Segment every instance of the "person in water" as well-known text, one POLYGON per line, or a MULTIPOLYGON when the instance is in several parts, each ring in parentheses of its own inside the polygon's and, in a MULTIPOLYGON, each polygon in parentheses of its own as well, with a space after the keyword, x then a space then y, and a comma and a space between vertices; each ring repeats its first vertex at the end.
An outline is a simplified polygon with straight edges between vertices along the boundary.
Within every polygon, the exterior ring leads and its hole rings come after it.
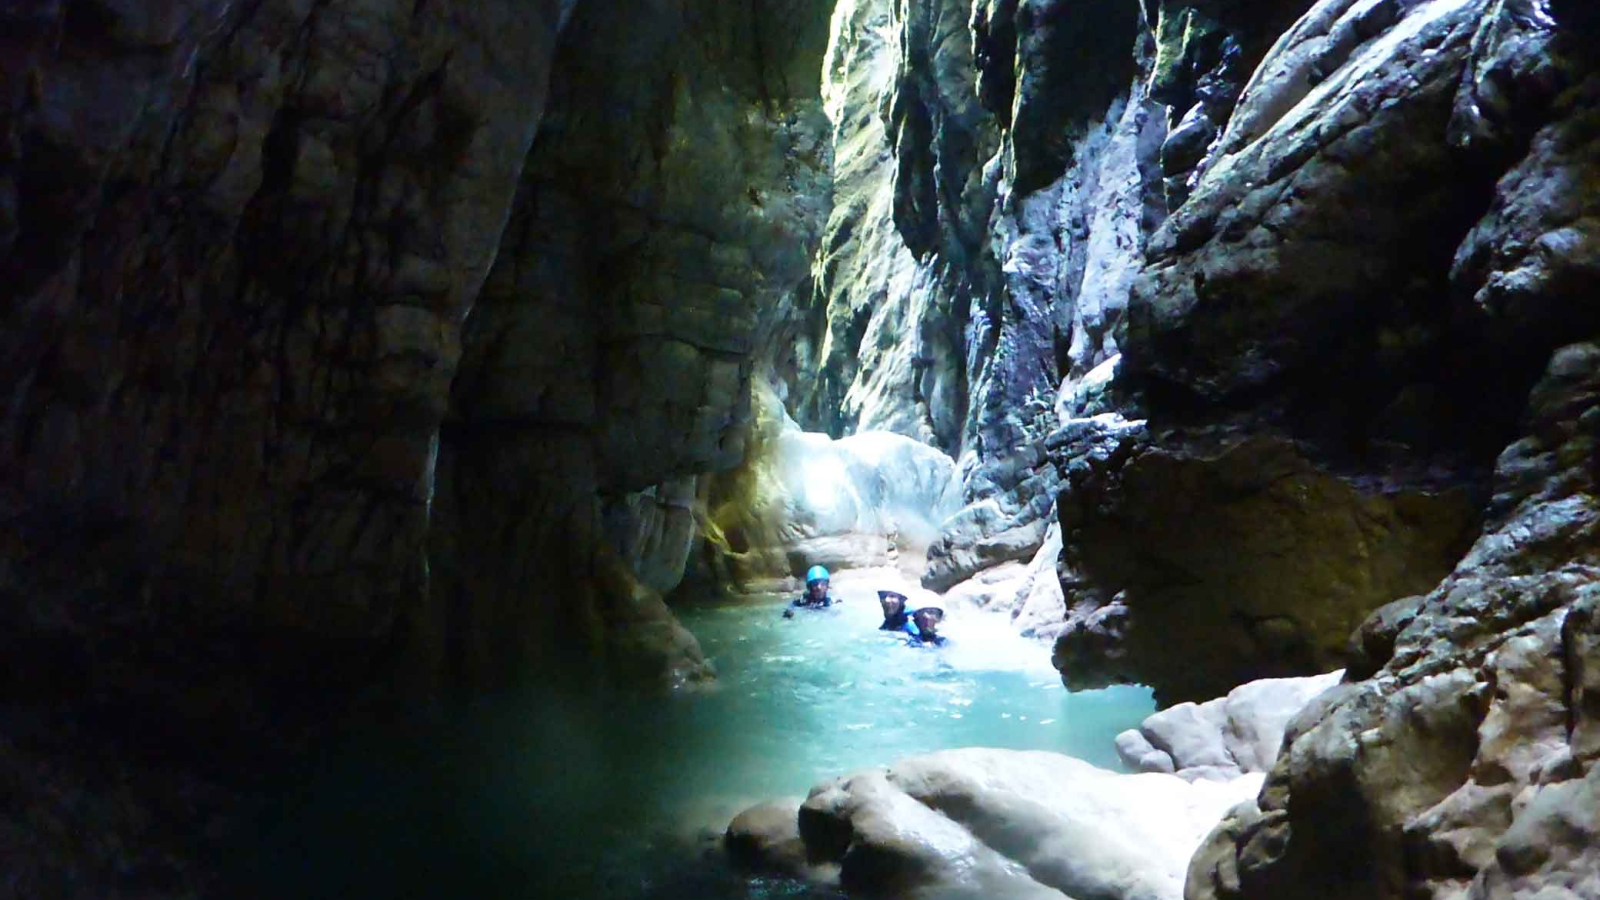
POLYGON ((944 611, 937 607, 923 607, 910 615, 916 632, 907 639, 908 646, 918 647, 929 646, 941 647, 947 644, 948 639, 937 634, 937 628, 944 616, 944 611))
POLYGON ((915 635, 915 630, 911 620, 912 611, 906 608, 907 598, 904 594, 888 590, 879 590, 878 593, 883 613, 883 621, 878 630, 894 632, 903 631, 910 635, 915 635))
POLYGON ((791 602, 790 607, 784 611, 784 618, 793 617, 793 611, 798 608, 813 609, 827 608, 838 601, 829 594, 830 576, 828 570, 820 565, 814 565, 806 572, 806 591, 801 597, 791 602))

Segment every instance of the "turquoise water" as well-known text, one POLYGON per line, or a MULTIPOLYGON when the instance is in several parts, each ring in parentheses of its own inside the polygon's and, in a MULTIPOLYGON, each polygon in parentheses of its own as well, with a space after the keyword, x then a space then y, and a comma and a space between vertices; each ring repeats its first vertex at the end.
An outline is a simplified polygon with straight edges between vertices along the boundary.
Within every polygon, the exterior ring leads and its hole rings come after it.
POLYGON ((680 614, 720 673, 715 688, 665 697, 544 695, 499 699, 444 727, 421 727, 336 756, 274 815, 250 860, 254 885, 302 897, 673 898, 835 897, 833 893, 779 880, 751 878, 724 868, 712 839, 738 810, 762 799, 803 795, 816 782, 918 753, 963 746, 1049 749, 1116 768, 1112 738, 1154 710, 1149 691, 1134 686, 1070 694, 1048 663, 1048 646, 1015 636, 998 616, 953 609, 942 630, 951 643, 940 649, 906 647, 903 638, 874 630, 880 619, 874 595, 843 590, 844 604, 783 619, 774 605, 690 609, 680 614))

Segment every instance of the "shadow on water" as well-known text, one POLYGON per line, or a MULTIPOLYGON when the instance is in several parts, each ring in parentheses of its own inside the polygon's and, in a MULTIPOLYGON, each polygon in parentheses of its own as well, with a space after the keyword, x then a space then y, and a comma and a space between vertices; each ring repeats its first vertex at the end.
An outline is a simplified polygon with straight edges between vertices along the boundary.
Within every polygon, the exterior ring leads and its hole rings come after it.
POLYGON ((312 898, 563 898, 609 900, 828 898, 839 894, 789 881, 751 877, 726 867, 715 838, 737 810, 762 799, 801 796, 818 780, 917 753, 971 745, 1057 750, 1115 767, 1110 738, 1151 711, 1149 691, 1131 687, 1073 694, 1062 689, 1039 644, 985 648, 980 623, 951 623, 952 645, 966 639, 965 654, 912 651, 902 639, 873 631, 872 606, 852 603, 844 612, 780 620, 774 607, 703 609, 683 615, 719 668, 718 686, 705 692, 657 697, 598 692, 581 695, 535 692, 496 697, 466 710, 344 740, 305 770, 284 777, 274 806, 261 816, 234 870, 251 895, 312 898))
POLYGON ((279 802, 261 818, 234 871, 253 895, 316 898, 618 898, 816 896, 795 885, 754 885, 725 867, 711 835, 674 821, 665 805, 674 785, 674 760, 689 749, 659 727, 662 717, 641 697, 530 693, 482 704, 474 710, 347 740, 305 771, 285 780, 279 802))

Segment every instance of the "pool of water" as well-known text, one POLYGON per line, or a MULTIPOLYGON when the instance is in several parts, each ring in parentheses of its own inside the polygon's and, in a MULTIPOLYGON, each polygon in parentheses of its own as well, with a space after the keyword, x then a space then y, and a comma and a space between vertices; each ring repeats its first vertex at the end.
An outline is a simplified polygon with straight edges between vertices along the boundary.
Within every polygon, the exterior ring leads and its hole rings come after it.
POLYGON ((722 867, 712 838, 737 811, 761 799, 802 796, 819 781, 914 754, 962 746, 1055 750, 1115 769, 1114 736, 1154 710, 1149 690, 1135 687, 1068 693, 1049 664, 1049 646, 1014 635, 1003 618, 971 609, 951 609, 942 630, 951 643, 938 649, 908 647, 903 637, 875 630, 881 616, 869 585, 836 587, 845 603, 783 619, 780 605, 696 608, 680 614, 720 673, 714 688, 664 697, 539 695, 499 699, 448 725, 418 728, 340 753, 275 812, 247 867, 256 886, 301 897, 660 898, 822 897, 834 894, 781 880, 750 878, 722 867))

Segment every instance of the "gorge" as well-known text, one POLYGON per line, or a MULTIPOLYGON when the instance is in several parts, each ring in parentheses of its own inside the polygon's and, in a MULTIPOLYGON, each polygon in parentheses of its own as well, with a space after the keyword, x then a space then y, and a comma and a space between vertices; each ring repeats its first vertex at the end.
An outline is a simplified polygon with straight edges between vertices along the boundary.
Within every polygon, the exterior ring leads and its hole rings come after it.
MULTIPOLYGON (((1600 897, 1600 13, 1585 0, 230 0, 25 0, 0 7, 0 249, 5 268, 0 566, 0 892, 20 897, 483 896, 961 896, 936 838, 959 823, 986 896, 1327 900, 1600 897), (573 861, 616 847, 549 810, 570 805, 629 822, 634 798, 681 778, 701 789, 721 770, 742 801, 785 798, 748 862, 806 872, 611 881, 573 861), (1088 838, 1010 847, 987 829, 1074 834, 1071 785, 1110 773, 975 748, 1058 750, 1160 788, 1184 816, 1159 880, 1098 881, 1088 838), (1148 714, 1207 718, 1246 684, 1338 672, 1251 742, 1191 767, 1148 714), (950 606, 954 641, 946 669, 872 633, 872 586, 892 584, 950 606), (820 561, 847 595, 832 673, 822 623, 778 631, 776 605, 820 561), (762 782, 734 761, 761 745, 797 783, 762 782), (852 723, 845 712, 880 675, 886 717, 852 723), (1030 785, 1056 805, 1032 820, 1002 801, 1030 785), (989 730, 956 725, 949 699, 977 703, 989 730), (883 840, 884 808, 905 812, 907 844, 883 840), (1002 716, 1061 717, 1048 741, 1002 716), (881 725, 895 740, 854 744, 847 724, 881 725), (772 705, 739 701, 757 670, 772 705), (938 730, 902 712, 945 707, 938 730)), ((689 870, 722 867, 689 835, 689 870)))

